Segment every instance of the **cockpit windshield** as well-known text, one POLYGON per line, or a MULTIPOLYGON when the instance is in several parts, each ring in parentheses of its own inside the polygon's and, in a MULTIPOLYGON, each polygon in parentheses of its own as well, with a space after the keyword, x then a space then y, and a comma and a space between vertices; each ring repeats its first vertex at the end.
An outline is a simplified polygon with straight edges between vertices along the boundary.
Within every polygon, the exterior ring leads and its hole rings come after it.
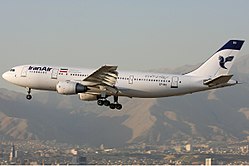
POLYGON ((15 72, 15 69, 10 69, 10 72, 15 72))

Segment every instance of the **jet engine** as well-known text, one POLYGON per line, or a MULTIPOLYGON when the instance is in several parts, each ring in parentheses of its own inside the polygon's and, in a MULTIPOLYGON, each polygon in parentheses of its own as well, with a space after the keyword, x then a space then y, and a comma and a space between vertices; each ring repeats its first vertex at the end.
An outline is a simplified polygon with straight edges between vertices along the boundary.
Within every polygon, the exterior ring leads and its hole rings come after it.
POLYGON ((90 101, 97 100, 97 95, 82 93, 80 93, 79 96, 80 99, 86 101, 90 101))
POLYGON ((87 86, 85 86, 79 83, 70 81, 62 81, 64 82, 60 82, 56 85, 56 89, 59 94, 70 95, 81 93, 83 93, 87 91, 88 90, 87 86))

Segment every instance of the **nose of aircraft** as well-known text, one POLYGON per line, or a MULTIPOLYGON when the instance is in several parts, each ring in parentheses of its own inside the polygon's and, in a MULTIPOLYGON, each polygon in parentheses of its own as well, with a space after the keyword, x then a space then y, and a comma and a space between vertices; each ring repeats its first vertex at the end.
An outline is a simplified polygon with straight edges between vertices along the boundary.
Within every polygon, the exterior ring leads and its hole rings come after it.
POLYGON ((2 78, 6 80, 7 80, 7 72, 6 72, 2 74, 2 78))

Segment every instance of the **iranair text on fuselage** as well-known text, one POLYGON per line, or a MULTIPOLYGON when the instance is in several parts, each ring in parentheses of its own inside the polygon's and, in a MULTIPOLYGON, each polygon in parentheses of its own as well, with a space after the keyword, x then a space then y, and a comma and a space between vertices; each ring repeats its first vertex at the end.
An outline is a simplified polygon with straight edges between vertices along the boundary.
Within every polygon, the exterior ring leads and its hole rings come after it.
POLYGON ((51 67, 41 66, 29 66, 28 70, 41 71, 50 71, 53 69, 51 67))

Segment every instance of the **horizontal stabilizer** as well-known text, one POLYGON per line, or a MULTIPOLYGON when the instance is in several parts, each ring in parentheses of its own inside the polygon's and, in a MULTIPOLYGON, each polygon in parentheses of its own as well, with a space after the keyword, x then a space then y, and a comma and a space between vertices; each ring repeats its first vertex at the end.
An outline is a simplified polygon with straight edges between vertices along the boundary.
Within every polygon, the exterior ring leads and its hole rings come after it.
POLYGON ((209 87, 216 86, 218 85, 227 83, 231 78, 233 75, 223 75, 219 76, 213 79, 204 81, 204 85, 208 85, 209 87))

